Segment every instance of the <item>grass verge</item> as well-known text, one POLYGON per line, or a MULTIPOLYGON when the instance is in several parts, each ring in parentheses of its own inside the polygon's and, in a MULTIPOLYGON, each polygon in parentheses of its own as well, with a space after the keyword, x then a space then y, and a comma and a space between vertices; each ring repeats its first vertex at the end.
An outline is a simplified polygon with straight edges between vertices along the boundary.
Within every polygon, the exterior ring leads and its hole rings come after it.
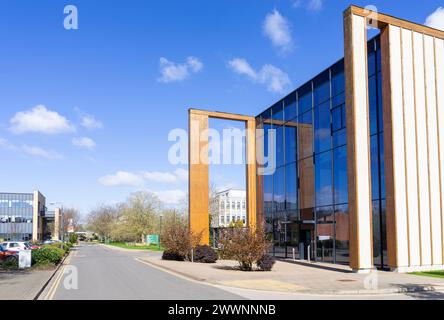
POLYGON ((420 272, 416 272, 410 274, 421 276, 424 276, 438 278, 444 278, 444 271, 442 270, 440 271, 436 271, 420 272))
POLYGON ((106 244, 109 245, 121 248, 133 250, 145 250, 156 251, 163 251, 163 249, 164 248, 160 247, 160 250, 159 249, 158 245, 136 245, 123 242, 112 242, 106 244))

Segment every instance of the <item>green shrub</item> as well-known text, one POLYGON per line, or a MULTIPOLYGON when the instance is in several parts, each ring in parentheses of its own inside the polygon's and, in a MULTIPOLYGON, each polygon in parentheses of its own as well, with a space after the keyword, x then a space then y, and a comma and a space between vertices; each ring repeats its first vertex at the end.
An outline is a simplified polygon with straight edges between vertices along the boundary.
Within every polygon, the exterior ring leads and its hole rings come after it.
POLYGON ((4 261, 0 263, 0 268, 7 269, 17 269, 18 267, 18 258, 15 256, 11 256, 13 255, 6 257, 4 261))
POLYGON ((56 265, 60 263, 63 258, 65 254, 64 250, 59 248, 48 246, 46 246, 39 249, 33 250, 32 253, 32 265, 34 265, 38 266, 52 264, 56 265))
POLYGON ((69 237, 69 242, 73 244, 76 243, 77 243, 78 239, 78 235, 76 234, 71 234, 69 237))
POLYGON ((72 244, 68 243, 54 243, 50 244, 42 246, 42 248, 55 248, 62 249, 66 254, 69 253, 70 249, 72 248, 72 244))

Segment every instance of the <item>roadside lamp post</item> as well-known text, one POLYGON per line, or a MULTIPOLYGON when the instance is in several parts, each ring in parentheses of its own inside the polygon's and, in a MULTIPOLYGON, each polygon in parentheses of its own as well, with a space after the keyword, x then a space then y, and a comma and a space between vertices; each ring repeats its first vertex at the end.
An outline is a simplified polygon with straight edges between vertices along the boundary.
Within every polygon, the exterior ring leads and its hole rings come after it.
POLYGON ((158 248, 160 252, 161 246, 161 240, 162 226, 162 222, 163 214, 160 214, 159 219, 160 217, 160 226, 159 235, 158 248))
POLYGON ((61 248, 63 248, 64 240, 64 222, 65 224, 64 220, 63 203, 61 202, 50 202, 50 205, 53 206, 57 205, 57 204, 61 205, 60 212, 61 210, 61 219, 60 223, 61 227, 59 225, 59 230, 61 229, 61 239, 62 243, 61 244, 61 248))

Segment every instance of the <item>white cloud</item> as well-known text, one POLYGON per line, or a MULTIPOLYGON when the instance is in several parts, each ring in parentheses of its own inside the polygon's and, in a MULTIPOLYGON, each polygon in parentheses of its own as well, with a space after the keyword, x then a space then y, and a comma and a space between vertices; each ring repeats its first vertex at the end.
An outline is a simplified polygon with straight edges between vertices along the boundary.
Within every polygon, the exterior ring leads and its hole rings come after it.
POLYGON ((321 10, 323 7, 323 0, 310 0, 307 6, 307 9, 311 11, 317 12, 321 10))
POLYGON ((80 148, 93 149, 96 147, 96 143, 91 139, 86 137, 81 137, 83 138, 73 138, 72 141, 73 145, 80 148))
POLYGON ((275 9, 273 12, 268 14, 265 19, 263 26, 263 31, 265 35, 269 38, 274 46, 280 49, 285 52, 292 49, 292 41, 291 30, 290 25, 286 18, 284 17, 275 9))
POLYGON ((280 69, 272 65, 267 64, 262 67, 260 71, 255 71, 245 59, 237 58, 232 60, 228 62, 229 67, 236 73, 245 76, 251 80, 251 81, 263 84, 267 86, 267 88, 270 92, 283 93, 290 87, 291 81, 288 75, 280 69))
POLYGON ((161 172, 157 171, 149 172, 147 171, 134 173, 123 171, 119 171, 115 174, 108 175, 99 179, 100 183, 106 186, 119 186, 123 185, 130 186, 137 186, 141 187, 147 182, 161 183, 166 184, 174 184, 188 180, 188 171, 180 168, 174 171, 174 173, 166 172, 161 172))
POLYGON ((165 83, 182 81, 190 77, 192 73, 197 73, 203 70, 203 63, 197 58, 189 56, 184 64, 180 64, 170 61, 163 57, 160 58, 160 68, 161 76, 157 81, 165 83))
POLYGON ((437 29, 444 30, 444 8, 442 7, 438 7, 432 14, 427 17, 425 24, 426 25, 433 28, 437 29))
POLYGON ((158 197, 160 200, 166 204, 175 205, 181 203, 179 202, 186 198, 186 192, 182 190, 167 190, 163 191, 154 191, 154 192, 158 197))
POLYGON ((144 181, 141 177, 135 174, 128 172, 122 171, 118 171, 116 174, 110 175, 105 176, 98 179, 99 183, 105 186, 111 187, 122 186, 142 186, 144 181))
POLYGON ((100 121, 94 118, 94 116, 90 115, 83 115, 82 118, 81 125, 87 129, 92 130, 98 129, 102 129, 103 127, 103 123, 100 121))
POLYGON ((19 112, 10 120, 11 126, 10 130, 14 133, 21 134, 31 132, 49 134, 56 134, 76 131, 74 127, 67 119, 56 112, 48 110, 45 106, 39 105, 30 110, 19 112))
POLYGON ((11 143, 7 140, 3 138, 0 138, 0 148, 7 150, 15 151, 17 149, 16 146, 11 143))
POLYGON ((182 169, 183 168, 179 168, 175 170, 175 174, 178 178, 179 180, 184 181, 188 181, 188 170, 182 169))
POLYGON ((144 172, 142 176, 148 181, 162 183, 176 183, 178 178, 174 175, 168 172, 144 172))
POLYGON ((21 149, 25 153, 32 156, 44 158, 48 160, 58 160, 63 158, 63 156, 58 153, 54 151, 49 151, 37 146, 33 146, 23 145, 21 149))

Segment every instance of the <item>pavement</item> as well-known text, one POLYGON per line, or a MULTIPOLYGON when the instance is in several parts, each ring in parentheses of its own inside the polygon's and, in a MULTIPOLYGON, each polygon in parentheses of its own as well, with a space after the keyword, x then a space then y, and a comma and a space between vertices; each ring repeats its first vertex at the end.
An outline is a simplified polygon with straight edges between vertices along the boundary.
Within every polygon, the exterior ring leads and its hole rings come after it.
POLYGON ((376 279, 370 278, 384 289, 395 287, 397 290, 368 291, 364 284, 366 275, 353 274, 345 267, 334 268, 330 265, 307 266, 307 265, 278 262, 273 272, 243 272, 234 270, 235 264, 229 261, 221 261, 214 265, 201 264, 185 262, 162 261, 160 252, 136 251, 101 245, 84 244, 76 248, 41 295, 41 300, 124 300, 128 299, 141 300, 238 300, 242 299, 263 300, 414 300, 422 299, 431 300, 444 300, 444 291, 439 290, 442 282, 438 279, 388 273, 378 274, 376 279), (317 286, 319 290, 312 290, 317 286), (321 287, 329 289, 323 291, 321 287), (312 289, 306 288, 311 285, 312 289))
POLYGON ((50 278, 54 272, 55 268, 48 270, 40 270, 6 271, 4 270, 0 271, 0 300, 33 300, 46 283, 50 278))
POLYGON ((287 262, 277 261, 272 272, 242 272, 237 269, 237 263, 233 261, 219 261, 215 264, 205 264, 162 260, 159 256, 142 257, 140 260, 151 266, 197 281, 231 288, 255 290, 262 290, 278 293, 303 294, 323 296, 386 295, 403 293, 407 294, 428 292, 430 297, 444 299, 444 279, 380 271, 374 271, 370 274, 358 274, 351 271, 348 267, 324 264, 315 264, 299 262, 287 262))
POLYGON ((82 244, 75 249, 41 296, 41 300, 170 300, 239 300, 244 298, 237 294, 214 287, 189 281, 147 265, 136 260, 151 255, 160 257, 159 253, 149 252, 138 252, 100 245, 82 244))

